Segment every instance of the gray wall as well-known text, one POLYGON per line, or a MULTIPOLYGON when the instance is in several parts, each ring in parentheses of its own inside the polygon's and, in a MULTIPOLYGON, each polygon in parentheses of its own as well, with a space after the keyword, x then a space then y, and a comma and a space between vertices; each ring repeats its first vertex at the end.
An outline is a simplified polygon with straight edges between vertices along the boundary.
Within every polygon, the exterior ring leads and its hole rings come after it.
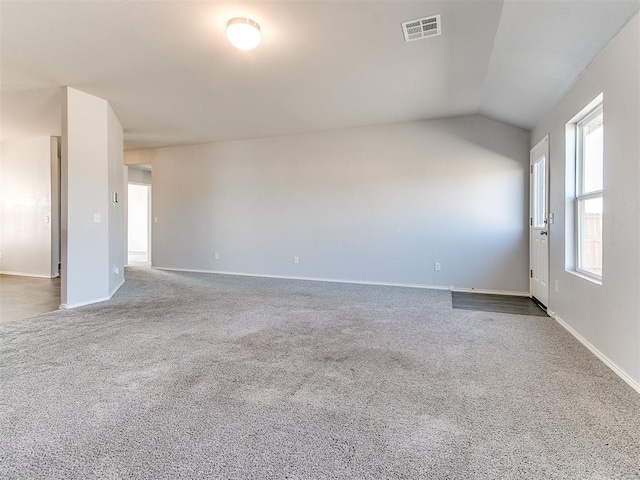
POLYGON ((153 224, 153 262, 155 267, 244 273, 281 276, 526 292, 528 288, 528 132, 478 116, 456 118, 245 141, 127 152, 125 163, 153 162, 153 214, 159 221, 153 224), (434 262, 441 262, 442 271, 434 272, 434 262), (299 257, 299 264, 293 264, 293 256, 299 257))
POLYGON ((144 170, 130 165, 128 168, 128 182, 143 184, 152 185, 152 172, 148 170, 144 170))
POLYGON ((53 278, 59 276, 59 267, 61 260, 61 241, 60 237, 61 217, 61 193, 60 189, 61 185, 61 137, 51 137, 51 165, 50 165, 51 179, 51 267, 50 271, 53 278))
POLYGON ((58 249, 57 168, 57 137, 41 137, 3 142, 1 146, 0 175, 0 273, 8 273, 33 276, 50 277, 57 275, 58 249))
POLYGON ((112 109, 108 104, 107 118, 108 122, 108 191, 111 196, 108 221, 109 229, 109 266, 111 270, 109 274, 109 296, 112 296, 124 281, 124 266, 126 262, 125 207, 126 203, 125 186, 125 176, 123 160, 124 149, 123 144, 123 129, 112 109), (113 203, 113 192, 117 193, 118 201, 113 203))
POLYGON ((122 258, 118 266, 121 270, 124 262, 123 252, 124 248, 122 236, 118 237, 116 246, 113 239, 124 231, 122 214, 112 213, 111 188, 122 187, 124 173, 120 164, 120 183, 113 177, 118 169, 115 163, 120 157, 116 149, 122 150, 122 128, 112 114, 108 103, 104 100, 71 88, 64 88, 62 128, 62 280, 61 288, 62 304, 67 308, 109 299, 111 292, 110 286, 114 284, 113 265, 120 249, 122 258), (95 218, 96 214, 100 216, 99 222, 95 218))
POLYGON ((532 145, 550 133, 550 208, 557 218, 550 230, 550 273, 551 287, 549 309, 599 355, 640 391, 640 152, 640 15, 636 15, 613 41, 598 56, 559 103, 532 132, 532 145), (566 213, 573 207, 565 197, 565 173, 565 125, 601 92, 604 94, 605 141, 604 156, 603 281, 601 286, 565 270, 566 255, 571 255, 566 233, 574 228, 566 213), (558 292, 554 288, 554 281, 558 281, 558 292))

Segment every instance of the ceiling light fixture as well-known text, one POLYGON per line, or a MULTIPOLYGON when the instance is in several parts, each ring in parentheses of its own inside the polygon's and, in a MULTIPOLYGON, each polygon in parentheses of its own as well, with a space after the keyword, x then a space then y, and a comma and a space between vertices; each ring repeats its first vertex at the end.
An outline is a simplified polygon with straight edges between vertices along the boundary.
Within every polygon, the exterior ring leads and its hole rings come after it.
POLYGON ((259 24, 252 20, 247 18, 236 17, 227 22, 227 29, 226 31, 227 37, 231 44, 242 50, 249 50, 257 47, 261 41, 261 34, 259 24))

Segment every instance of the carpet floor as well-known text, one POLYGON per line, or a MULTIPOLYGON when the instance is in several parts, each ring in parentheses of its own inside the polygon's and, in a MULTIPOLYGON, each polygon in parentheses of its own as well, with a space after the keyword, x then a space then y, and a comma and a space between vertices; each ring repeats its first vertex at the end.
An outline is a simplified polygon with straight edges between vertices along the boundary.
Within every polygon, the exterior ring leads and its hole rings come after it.
POLYGON ((0 479, 184 478, 265 479, 633 479, 640 478, 640 397, 550 318, 452 309, 450 292, 443 291, 127 269, 127 282, 110 302, 0 324, 0 479))

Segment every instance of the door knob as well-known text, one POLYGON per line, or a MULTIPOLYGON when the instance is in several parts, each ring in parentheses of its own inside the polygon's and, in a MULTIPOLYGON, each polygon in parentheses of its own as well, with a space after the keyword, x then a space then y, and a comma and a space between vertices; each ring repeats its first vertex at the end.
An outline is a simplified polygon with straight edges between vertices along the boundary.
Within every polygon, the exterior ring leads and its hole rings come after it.
POLYGON ((540 234, 543 235, 548 235, 548 232, 546 231, 541 231, 540 234))

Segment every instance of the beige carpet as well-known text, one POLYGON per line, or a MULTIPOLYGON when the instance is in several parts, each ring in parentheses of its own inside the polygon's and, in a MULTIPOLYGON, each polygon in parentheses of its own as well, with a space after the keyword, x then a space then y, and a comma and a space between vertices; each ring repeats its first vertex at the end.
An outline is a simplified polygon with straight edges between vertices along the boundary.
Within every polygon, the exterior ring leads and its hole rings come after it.
POLYGON ((640 396, 618 378, 550 318, 454 310, 449 292, 127 269, 127 283, 110 303, 0 324, 0 479, 180 478, 263 479, 613 479, 631 479, 640 476, 640 396))

